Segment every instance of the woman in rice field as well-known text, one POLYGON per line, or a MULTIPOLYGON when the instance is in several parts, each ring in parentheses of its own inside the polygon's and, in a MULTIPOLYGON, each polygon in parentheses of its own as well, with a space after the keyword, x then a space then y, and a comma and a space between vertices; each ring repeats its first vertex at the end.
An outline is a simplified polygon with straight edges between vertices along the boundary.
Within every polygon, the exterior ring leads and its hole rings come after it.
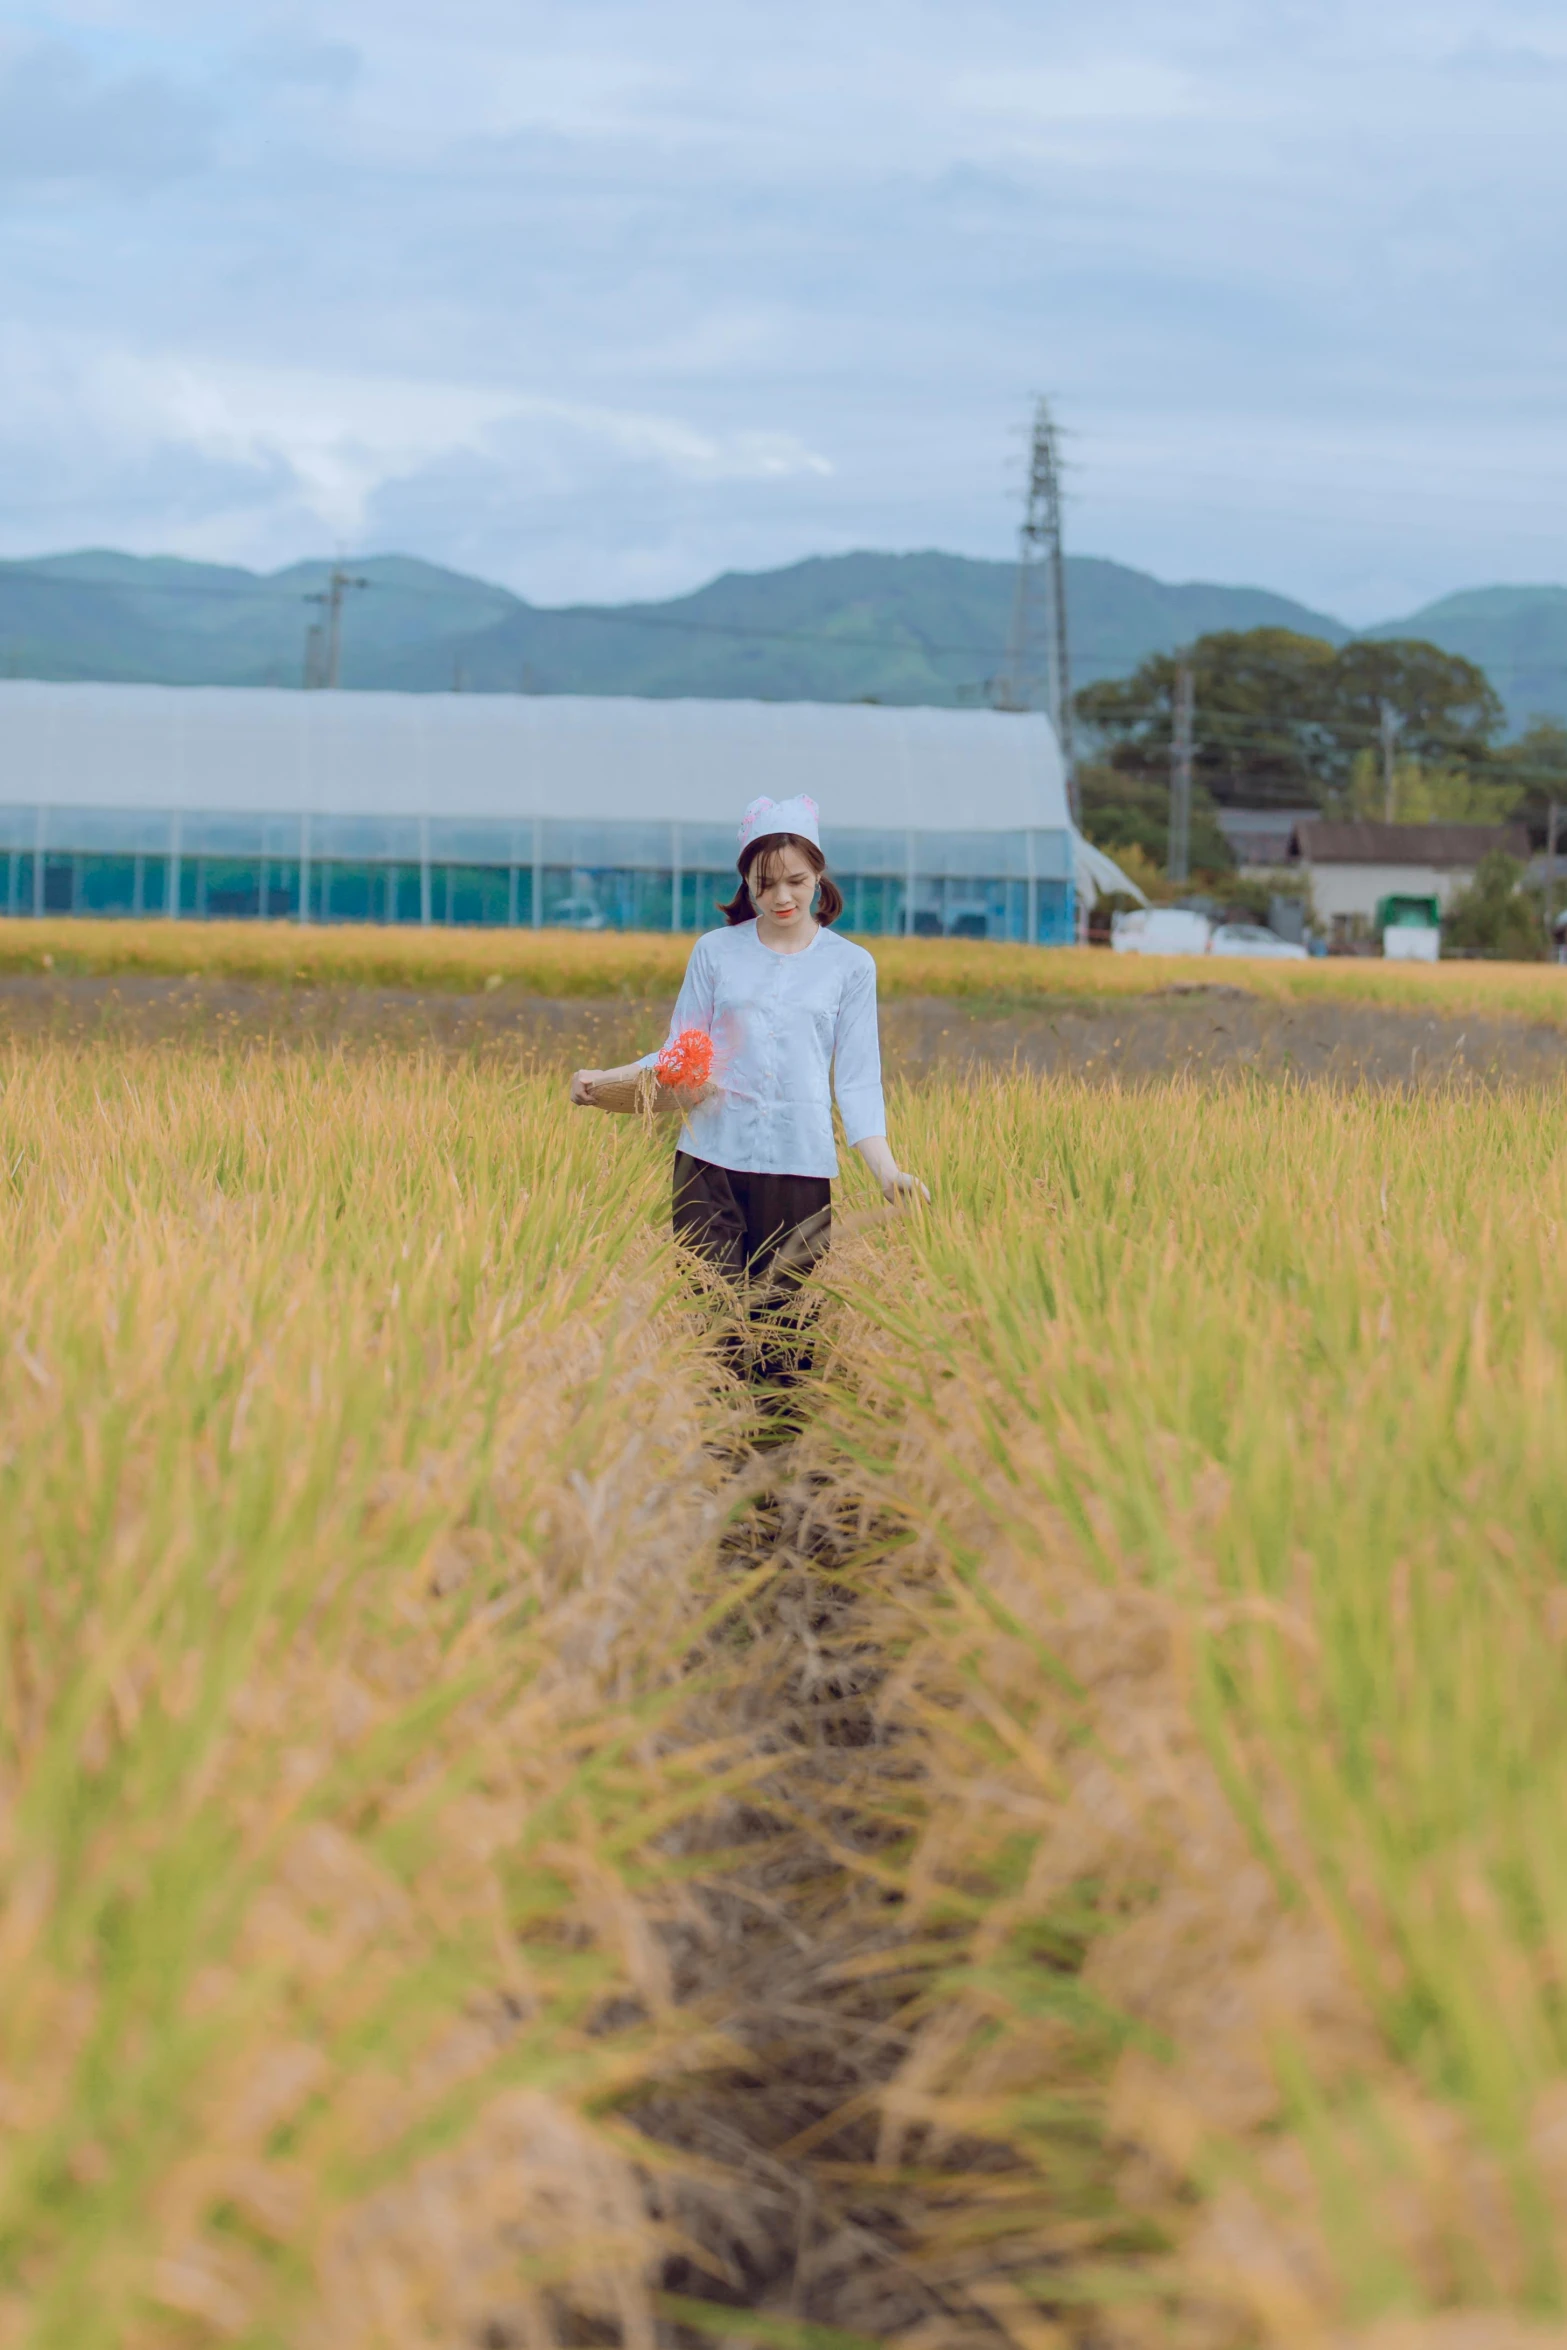
MULTIPOLYGON (((594 1107, 656 1067, 688 1078, 711 1038, 710 1077, 681 1089, 685 1116, 674 1163, 674 1229, 678 1237, 774 1319, 829 1244, 832 1178, 838 1173, 829 1094, 835 1092, 847 1140, 864 1158, 890 1204, 925 1188, 899 1167, 886 1138, 876 1007, 876 968, 871 955, 831 930, 844 902, 826 869, 815 800, 803 795, 784 802, 753 800, 740 826, 739 889, 723 910, 728 927, 702 935, 693 948, 664 1052, 614 1071, 577 1071, 571 1083, 572 1102, 594 1107)), ((773 1347, 763 1341, 754 1366, 763 1379, 789 1376, 776 1335, 773 1347)))

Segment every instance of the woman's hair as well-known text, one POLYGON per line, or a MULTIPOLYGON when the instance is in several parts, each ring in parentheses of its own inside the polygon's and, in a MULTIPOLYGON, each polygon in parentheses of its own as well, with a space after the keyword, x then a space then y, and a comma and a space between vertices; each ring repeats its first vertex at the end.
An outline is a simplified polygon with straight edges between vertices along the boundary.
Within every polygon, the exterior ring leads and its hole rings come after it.
POLYGON ((737 860, 741 884, 733 900, 719 907, 731 927, 755 919, 758 911, 752 901, 748 885, 750 872, 759 859, 769 860, 789 848, 800 852, 818 878, 813 910, 819 923, 829 925, 843 912, 844 902, 841 892, 827 872, 824 853, 814 842, 794 833, 785 832, 763 835, 748 843, 737 860))

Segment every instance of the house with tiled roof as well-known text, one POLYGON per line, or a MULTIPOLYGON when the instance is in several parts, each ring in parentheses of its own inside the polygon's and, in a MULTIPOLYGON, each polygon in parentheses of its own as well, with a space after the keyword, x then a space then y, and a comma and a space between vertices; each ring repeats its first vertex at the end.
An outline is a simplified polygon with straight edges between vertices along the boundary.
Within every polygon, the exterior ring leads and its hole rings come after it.
POLYGON ((1342 821, 1314 817, 1296 822, 1288 844, 1287 864, 1309 881, 1316 920, 1329 934, 1356 935, 1377 926, 1379 910, 1389 899, 1434 899, 1442 912, 1473 879, 1484 856, 1499 851, 1526 864, 1530 852, 1527 833, 1522 826, 1441 822, 1401 824, 1370 820, 1342 821))

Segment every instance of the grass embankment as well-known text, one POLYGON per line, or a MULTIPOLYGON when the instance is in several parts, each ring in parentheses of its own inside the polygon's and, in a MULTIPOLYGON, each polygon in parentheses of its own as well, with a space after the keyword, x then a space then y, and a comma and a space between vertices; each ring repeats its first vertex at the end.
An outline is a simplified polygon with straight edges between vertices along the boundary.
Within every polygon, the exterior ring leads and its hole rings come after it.
POLYGON ((928 1768, 901 1877, 916 1942, 923 1920, 957 1938, 922 1995, 913 2047, 881 2101, 883 2172, 925 2198, 924 2272, 974 2296, 1018 2345, 1505 2346, 1564 2342, 1567 2310, 1567 1586, 1567 1258, 1567 1172, 1555 1099, 1372 1099, 1167 1087, 1126 1097, 1005 1081, 907 1096, 896 1116, 904 1159, 938 1177, 937 1204, 869 1276, 838 1266, 850 1298, 830 1422, 841 1476, 900 1534, 858 1578, 897 1674, 882 1705, 923 1737, 928 1768), (1008 2149, 1013 2169, 951 2170, 951 2132, 1008 2149))
MULTIPOLYGON (((468 993, 502 989, 556 999, 667 998, 676 992, 693 941, 665 934, 450 930, 346 926, 327 929, 290 924, 0 919, 0 974, 130 975, 299 986, 335 985, 468 993)), ((930 997, 1009 1003, 1115 1000, 1196 984, 1233 986, 1278 1003, 1346 1002, 1463 1016, 1512 1017, 1567 1026, 1567 972, 1548 965, 1461 963, 1421 966, 1354 959, 1302 963, 1128 956, 1081 948, 1039 949, 981 942, 877 939, 865 942, 875 954, 883 998, 930 997)))
POLYGON ((610 2106, 694 2049, 675 2012, 656 1920, 684 1898, 654 1839, 711 1794, 718 1763, 660 1737, 660 1710, 691 1640, 715 1533, 714 1412, 695 1339, 665 1302, 670 1269, 647 1227, 658 1160, 624 1127, 568 1114, 554 1086, 432 1065, 181 1058, 98 1049, 14 1057, 0 1083, 0 1520, 0 1969, 0 2339, 17 2350, 158 2350, 220 2339, 284 2350, 557 2339, 560 2325, 651 2343, 652 2235, 610 2106))

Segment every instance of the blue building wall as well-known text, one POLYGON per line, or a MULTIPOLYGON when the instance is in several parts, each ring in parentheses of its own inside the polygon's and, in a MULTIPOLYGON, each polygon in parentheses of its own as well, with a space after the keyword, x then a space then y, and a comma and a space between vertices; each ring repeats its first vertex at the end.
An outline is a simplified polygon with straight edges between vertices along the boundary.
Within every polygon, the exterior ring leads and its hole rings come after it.
MULTIPOLYGON (((502 821, 110 810, 53 806, 0 808, 0 907, 8 914, 300 920, 309 922, 698 931, 712 928, 735 885, 732 831, 702 825, 578 823, 565 819, 502 821)), ((1063 831, 968 833, 840 830, 829 835, 832 869, 845 898, 844 928, 869 936, 918 935, 1070 943, 1077 923, 1070 835, 1063 831)))

